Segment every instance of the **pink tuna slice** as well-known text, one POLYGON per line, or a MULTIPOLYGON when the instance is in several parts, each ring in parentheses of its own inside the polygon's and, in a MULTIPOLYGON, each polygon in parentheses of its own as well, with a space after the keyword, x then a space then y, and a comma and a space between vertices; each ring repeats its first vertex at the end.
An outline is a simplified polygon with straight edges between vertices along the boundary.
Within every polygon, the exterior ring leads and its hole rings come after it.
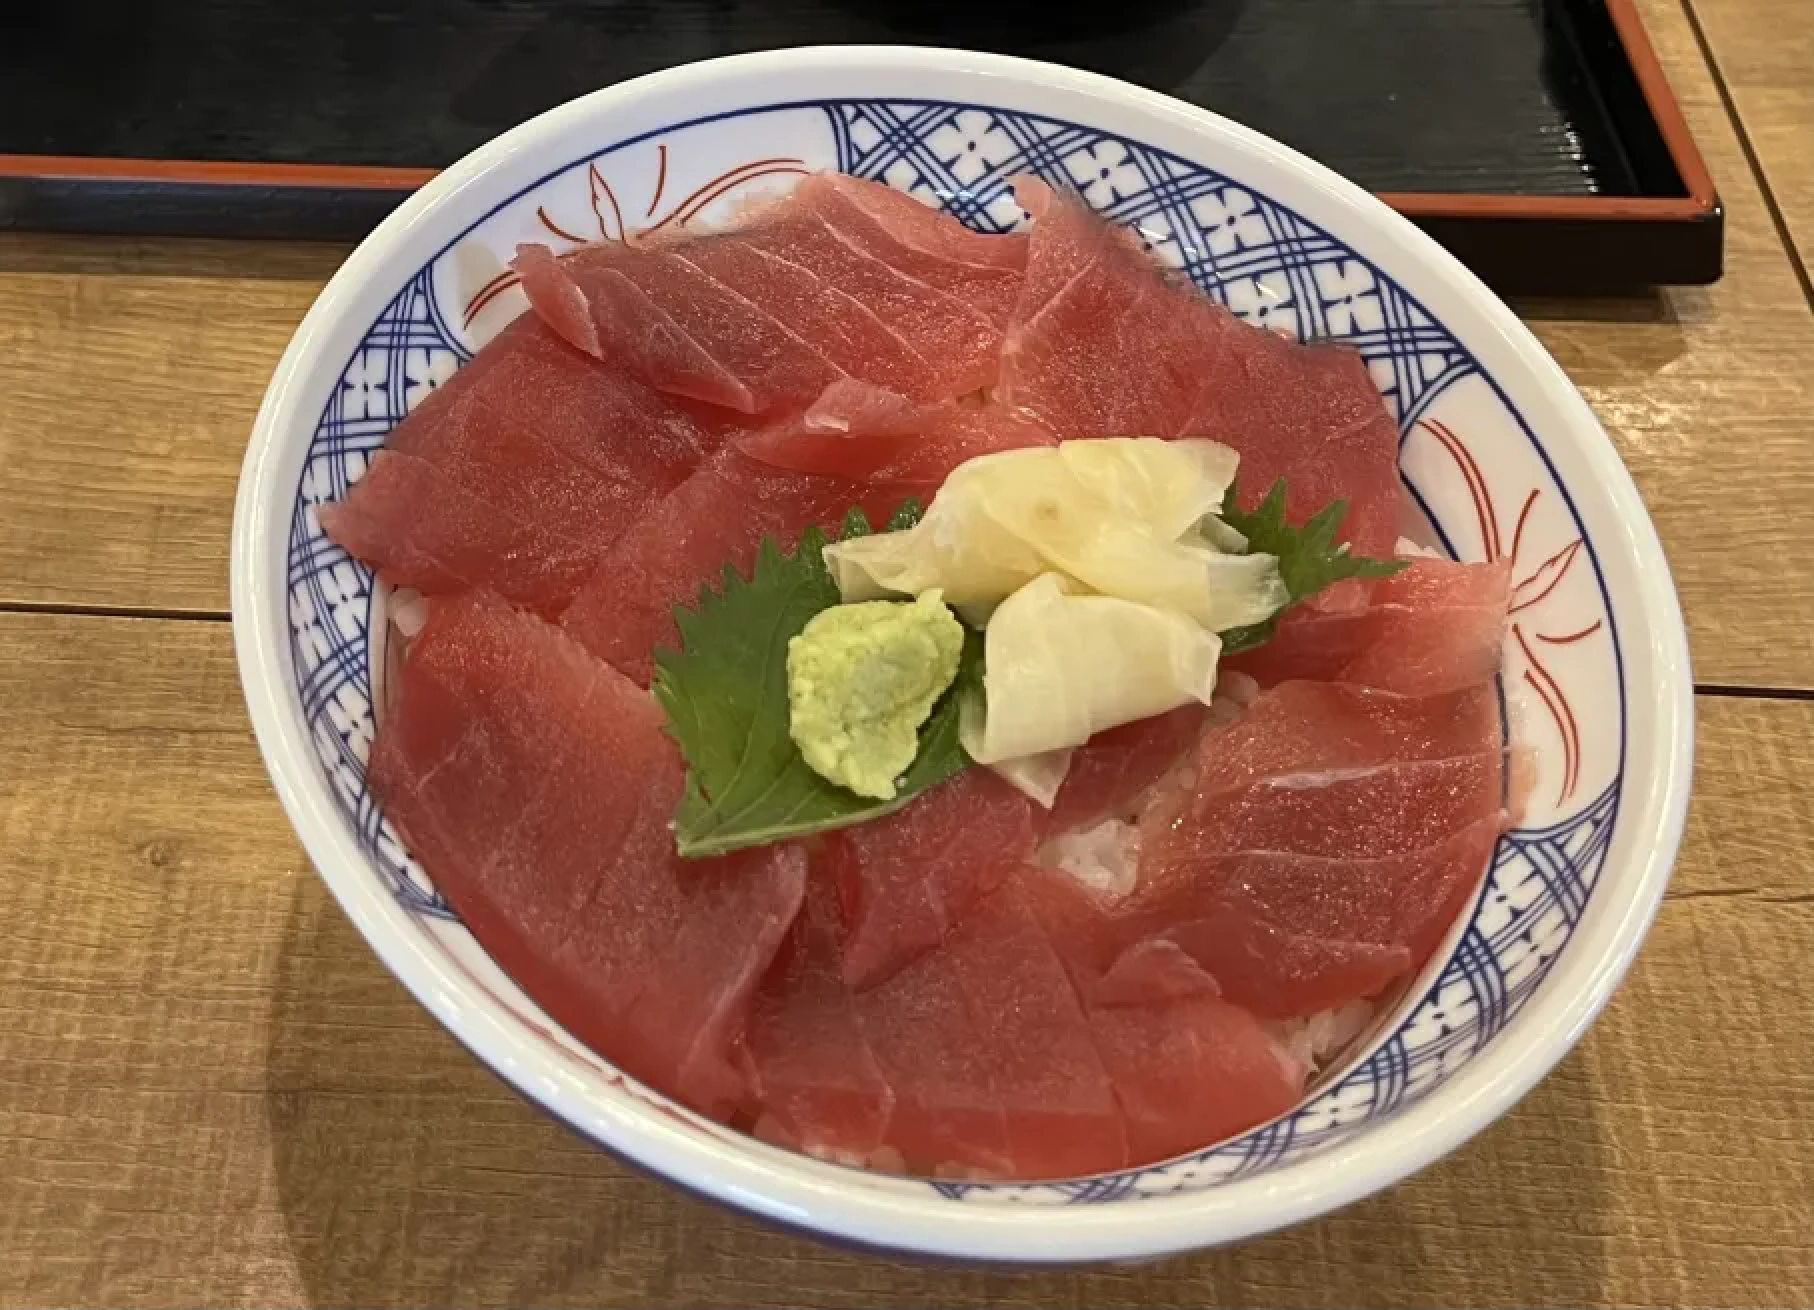
POLYGON ((1095 1047, 1090 1027, 1067 973, 1022 894, 1018 875, 1009 875, 994 892, 971 907, 946 945, 915 967, 952 970, 958 978, 975 1029, 986 1036, 984 1049, 990 1080, 1002 1104, 1013 1178, 1055 1178, 1121 1168, 1128 1161, 1123 1121, 1112 1085, 1095 1047))
POLYGON ((868 1075, 872 1060, 890 1094, 882 1143, 914 1172, 1024 1179, 1051 1178, 1120 1167, 1127 1157, 1120 1109, 1069 977, 1016 886, 1009 868, 998 890, 975 903, 946 942, 874 987, 838 997, 833 975, 817 972, 809 997, 784 960, 779 1012, 759 1000, 750 1035, 765 1128, 780 1140, 871 1155, 884 1101, 868 1075), (850 1035, 845 1005, 852 1005, 858 1037, 850 1035))
POLYGON ((408 459, 381 458, 341 505, 323 508, 322 521, 334 537, 391 581, 430 593, 479 584, 547 613, 559 611, 598 558, 647 501, 678 486, 717 438, 664 397, 568 348, 532 315, 523 315, 418 406, 387 438, 388 450, 408 459))
POLYGON ((843 933, 835 888, 823 877, 812 877, 788 942, 759 988, 750 1013, 744 1047, 752 1088, 761 1113, 755 1129, 764 1139, 828 1159, 860 1164, 872 1158, 887 1139, 895 1099, 860 1028, 852 993, 842 976, 843 933))
POLYGON ((1219 984, 1176 941, 1163 937, 1152 937, 1137 942, 1122 954, 1087 994, 1092 1004, 1102 1006, 1166 1003, 1198 995, 1221 995, 1219 984))
POLYGON ((1410 696, 1344 683, 1291 682, 1262 693, 1239 719, 1204 736, 1193 778, 1196 797, 1212 797, 1220 791, 1293 775, 1337 774, 1389 763, 1445 759, 1498 749, 1501 743, 1500 709, 1495 687, 1484 682, 1461 690, 1424 696, 1410 696))
POLYGON ((1218 984, 1186 952, 1166 943, 1139 943, 1119 954, 1111 943, 1124 932, 1114 908, 1056 871, 1029 868, 1021 873, 1016 885, 1084 1000, 1094 1045, 1114 1087, 1123 1114, 1130 1165, 1145 1164, 1203 1147, 1287 1112, 1301 1096, 1307 1070, 1279 1047, 1254 1016, 1218 997, 1218 984))
POLYGON ((805 405, 841 373, 818 347, 762 306, 716 280, 684 258, 685 244, 609 242, 583 247, 552 261, 533 247, 520 247, 516 264, 531 306, 568 340, 601 358, 618 362, 660 390, 756 415, 805 405), (576 296, 587 312, 591 333, 575 332, 570 318, 576 296))
POLYGON ((944 398, 938 371, 904 338, 867 307, 807 267, 758 248, 734 233, 685 240, 663 247, 724 286, 763 308, 822 353, 846 378, 878 387, 913 401, 928 402, 944 398))
POLYGON ((1112 1079, 1125 1120, 1131 1166, 1150 1164, 1209 1146, 1287 1113, 1301 1098, 1308 1070, 1281 1048, 1251 1013, 1217 997, 1205 987, 1180 984, 1173 988, 1177 998, 1138 1005, 1098 1005, 1089 1012, 1096 1047, 1112 1079))
POLYGON ((1440 841, 1465 826, 1502 810, 1507 778, 1506 753, 1497 749, 1444 759, 1404 761, 1342 769, 1282 775, 1192 798, 1182 813, 1161 830, 1145 833, 1141 851, 1139 897, 1148 883, 1169 882, 1221 854, 1266 851, 1362 860, 1413 852, 1440 841))
POLYGON ((779 468, 923 485, 929 498, 956 467, 971 458, 1004 450, 1056 444, 1045 428, 997 407, 952 403, 929 406, 912 406, 894 395, 853 383, 836 383, 805 412, 737 438, 738 448, 753 458, 779 468))
POLYGON ((1105 223, 1074 196, 1058 193, 1036 178, 1016 181, 1016 194, 1034 221, 1024 293, 1005 343, 998 399, 1005 405, 1022 408, 1064 439, 1136 435, 1172 436, 1181 433, 1240 327, 1232 315, 1188 285, 1167 275, 1135 242, 1132 233, 1105 223))
POLYGON ((372 566, 386 582, 432 594, 483 586, 544 614, 558 613, 591 573, 602 553, 589 543, 566 537, 536 521, 506 514, 459 485, 425 460, 395 451, 380 450, 345 501, 320 505, 316 511, 323 531, 350 554, 372 566))
POLYGON ((1261 695, 1243 718, 1204 737, 1191 785, 1143 815, 1137 887, 1113 917, 1129 941, 1158 936, 1179 942, 1216 978, 1228 998, 1272 1018, 1304 1014, 1377 992, 1424 961, 1463 907, 1505 823, 1506 768, 1496 696, 1490 684, 1428 697, 1409 697, 1341 684, 1289 683, 1261 695))
POLYGON ((631 1075, 711 1116, 727 1117, 741 1106, 744 1088, 729 1059, 753 986, 779 946, 803 894, 806 861, 799 851, 780 847, 714 861, 681 862, 667 825, 682 788, 684 766, 649 695, 542 622, 514 610, 493 595, 477 592, 439 599, 400 669, 393 702, 380 721, 371 764, 371 784, 412 849, 486 951, 557 1022, 631 1075), (638 792, 624 790, 625 777, 639 780, 638 792))
POLYGON ((885 186, 835 174, 822 174, 806 179, 794 193, 795 204, 818 215, 849 242, 898 271, 939 290, 982 313, 999 328, 1007 326, 1021 293, 1027 245, 1025 237, 988 236, 970 231, 958 221, 885 186))
POLYGON ((857 1024, 894 1101, 886 1140, 913 1172, 1005 1178, 1013 1176, 1014 1158, 1003 1101, 991 1078, 990 1034, 973 1021, 960 980, 940 954, 929 956, 889 978, 885 983, 853 995, 857 1024))
POLYGON ((1057 834, 1083 829, 1110 818, 1132 819, 1156 784, 1193 753, 1207 723, 1207 707, 1194 703, 1168 713, 1118 727, 1096 735, 1073 753, 1068 773, 1041 830, 1057 834))
POLYGON ((1280 477, 1288 482, 1288 517, 1299 523, 1338 498, 1350 505, 1342 534, 1359 554, 1388 555, 1396 542, 1401 494, 1397 471, 1397 427, 1359 354, 1343 346, 1299 344, 1242 322, 1140 250, 1130 234, 1107 224, 1077 198, 1057 193, 1035 178, 1017 179, 1017 195, 1034 220, 1022 299, 1004 345, 999 401, 1025 410, 1063 438, 1124 435, 1199 436, 1224 442, 1241 453, 1240 484, 1244 504, 1256 504, 1280 477))
POLYGON ((1214 975, 1228 998, 1265 1017, 1304 1016, 1370 995, 1424 964, 1474 894, 1507 818, 1496 811, 1425 849, 1363 861, 1266 852, 1231 855, 1199 865, 1189 886, 1147 908, 1146 922, 1159 926, 1214 975))
POLYGON ((768 254, 807 268, 874 313, 925 359, 934 371, 939 398, 959 397, 991 384, 997 376, 1002 331, 986 314, 913 274, 892 267, 830 226, 820 214, 790 198, 735 235, 768 254))
POLYGON ((1287 932, 1266 920, 1245 903, 1221 902, 1200 918, 1175 924, 1165 936, 1215 977, 1226 999, 1263 1018, 1282 1019, 1310 1016, 1354 1000, 1378 996, 1416 967, 1406 948, 1287 932))
POLYGON ((1373 584, 1365 604, 1356 609, 1323 612, 1307 607, 1287 612, 1272 639, 1260 648, 1229 658, 1226 668, 1248 674, 1267 687, 1291 679, 1350 682, 1418 696, 1470 687, 1494 677, 1501 665, 1509 601, 1509 563, 1470 564, 1418 559, 1395 577, 1373 584))
POLYGON ((803 182, 799 191, 807 196, 820 187, 834 192, 884 228, 892 239, 911 249, 964 265, 977 265, 1023 272, 1027 264, 1028 238, 1024 233, 990 234, 977 232, 949 214, 887 184, 829 171, 803 182))
POLYGON ((971 769, 921 795, 898 813, 830 835, 819 858, 839 887, 849 931, 845 947, 844 978, 856 988, 873 987, 941 943, 1009 868, 1031 856, 1033 840, 1030 806, 1024 797, 987 770, 971 769))
POLYGON ((1338 499, 1349 505, 1339 533, 1359 555, 1390 557, 1398 539, 1401 493, 1398 469, 1398 428, 1360 354, 1348 346, 1325 344, 1303 345, 1245 324, 1227 337, 1227 350, 1198 406, 1179 430, 1179 435, 1209 437, 1240 452, 1239 484, 1243 504, 1256 505, 1280 478, 1287 483, 1287 519, 1299 524, 1338 499))
POLYGON ((763 537, 771 536, 786 549, 792 549, 807 526, 836 530, 852 507, 862 507, 873 525, 885 522, 905 499, 921 494, 924 488, 802 474, 772 468, 727 447, 667 496, 654 504, 606 551, 562 618, 563 627, 584 646, 641 683, 649 680, 655 647, 679 641, 672 613, 676 605, 696 603, 702 586, 719 584, 728 566, 747 577, 763 537))

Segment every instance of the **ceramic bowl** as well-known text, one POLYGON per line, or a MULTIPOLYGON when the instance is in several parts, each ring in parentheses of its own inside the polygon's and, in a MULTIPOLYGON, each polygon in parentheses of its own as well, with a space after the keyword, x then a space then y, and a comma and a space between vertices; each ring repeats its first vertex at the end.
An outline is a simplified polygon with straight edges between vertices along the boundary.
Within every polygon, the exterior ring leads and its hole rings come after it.
POLYGON ((1132 1259, 1233 1241, 1325 1212, 1400 1179, 1456 1147, 1514 1104, 1578 1039, 1626 971, 1660 900, 1681 833, 1691 770, 1691 684, 1682 622, 1662 551, 1630 478, 1583 398, 1511 312, 1447 254, 1371 196, 1283 146, 1196 108, 1101 77, 1003 57, 935 50, 824 48, 729 58, 659 73, 576 100, 501 136, 441 174, 379 227, 334 276, 289 345, 258 414, 239 489, 232 553, 234 637, 253 724, 281 800, 323 878, 384 963, 470 1050, 529 1097, 601 1145, 697 1193, 831 1239, 950 1258, 1024 1263, 1132 1259), (364 779, 386 628, 384 589, 320 532, 313 508, 346 492, 395 423, 524 306, 505 264, 520 240, 573 244, 709 222, 755 195, 827 167, 886 181, 989 231, 1022 222, 1007 181, 1028 171, 1073 189, 1250 321, 1358 347, 1401 424, 1403 477, 1441 546, 1463 560, 1511 559, 1516 584, 1503 680, 1536 758, 1535 789, 1522 825, 1503 839, 1466 920, 1373 1034, 1290 1115, 1214 1147, 1153 1167, 1041 1185, 936 1182, 866 1174, 774 1149, 665 1102, 559 1031, 484 955, 387 824, 364 779))

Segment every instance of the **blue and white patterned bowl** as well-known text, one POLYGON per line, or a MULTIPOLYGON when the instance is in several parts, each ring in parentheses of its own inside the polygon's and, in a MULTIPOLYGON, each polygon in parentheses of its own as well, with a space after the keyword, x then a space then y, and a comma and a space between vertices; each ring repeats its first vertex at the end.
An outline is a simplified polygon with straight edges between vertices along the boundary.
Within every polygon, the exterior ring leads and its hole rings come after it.
POLYGON ((344 264, 298 330, 264 398, 243 471, 233 537, 233 609, 238 657, 259 742, 284 805, 326 882, 387 965, 463 1043, 524 1093, 602 1144, 700 1193, 830 1238, 951 1257, 1028 1262, 1134 1258, 1233 1241, 1335 1208, 1399 1179, 1451 1150, 1516 1102, 1579 1038, 1627 968, 1659 902, 1680 836, 1691 772, 1691 686, 1683 627, 1662 552, 1628 475, 1583 399, 1515 317, 1450 257, 1369 195, 1277 144, 1192 107, 1100 77, 997 56, 921 50, 837 48, 738 57, 685 67, 595 93, 511 131, 448 170, 387 220, 344 264), (394 423, 524 305, 505 264, 520 239, 564 244, 710 220, 757 193, 823 167, 886 180, 991 231, 1022 221, 1007 180, 1026 171, 1075 189, 1248 319, 1358 346, 1401 422, 1403 475, 1444 545, 1463 560, 1512 559, 1516 588, 1504 683, 1538 763, 1526 824, 1503 840, 1473 912, 1371 1040, 1291 1116, 1162 1166, 1043 1186, 937 1183, 870 1175, 797 1157, 700 1120, 632 1082, 555 1028, 482 953, 390 830, 364 783, 376 682, 382 677, 385 598, 365 570, 320 534, 313 507, 346 492, 394 423))

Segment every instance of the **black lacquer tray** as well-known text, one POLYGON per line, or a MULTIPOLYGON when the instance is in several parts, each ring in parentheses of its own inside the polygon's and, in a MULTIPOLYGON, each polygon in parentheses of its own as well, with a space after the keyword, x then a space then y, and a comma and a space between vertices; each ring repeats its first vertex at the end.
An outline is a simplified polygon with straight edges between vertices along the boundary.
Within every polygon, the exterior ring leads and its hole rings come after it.
POLYGON ((357 238, 437 169, 519 120, 596 87, 683 62, 744 50, 839 42, 960 46, 1024 55, 1109 73, 1218 111, 1295 146, 1378 192, 1502 289, 1581 291, 1715 280, 1722 265, 1722 216, 1716 193, 1629 0, 1102 0, 1087 7, 1046 0, 139 0, 16 0, 0 6, 0 228, 337 239, 357 238))

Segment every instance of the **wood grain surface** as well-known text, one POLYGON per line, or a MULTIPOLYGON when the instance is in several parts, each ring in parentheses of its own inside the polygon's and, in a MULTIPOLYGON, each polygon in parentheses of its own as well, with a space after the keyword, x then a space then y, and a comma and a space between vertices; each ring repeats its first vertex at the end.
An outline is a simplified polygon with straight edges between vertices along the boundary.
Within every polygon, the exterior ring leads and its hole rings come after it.
POLYGON ((1814 1301, 1814 1051, 1804 1019, 1814 1008, 1814 800, 1804 786, 1814 764, 1814 703, 1703 699, 1700 796, 1675 886, 1633 977, 1579 1051, 1502 1123, 1430 1173, 1333 1218, 1236 1251, 1141 1268, 1030 1276, 954 1273, 829 1252, 702 1206, 626 1170, 546 1120, 471 1060, 384 971, 307 868, 263 776, 239 702, 226 624, 103 617, 0 615, 0 739, 34 745, 0 759, 0 859, 11 928, 0 940, 0 1161, 0 1302, 17 1305, 991 1305, 1789 1305, 1814 1301))
MULTIPOLYGON (((1330 1218, 1240 1249, 1148 1266, 1033 1275, 942 1270, 848 1255, 778 1235, 632 1173, 541 1116, 465 1054, 383 970, 309 868, 273 797, 246 725, 225 622, 226 537, 240 455, 263 385, 290 332, 344 252, 328 248, 0 237, 0 741, 0 1113, 0 1307, 475 1306, 1808 1306, 1814 1303, 1814 696, 1814 311, 1679 0, 1645 0, 1645 17, 1729 208, 1730 274, 1720 286, 1633 301, 1519 306, 1593 402, 1635 472, 1665 536, 1693 630, 1700 698, 1696 801, 1674 885, 1630 980, 1575 1053, 1505 1120, 1419 1178, 1330 1218)), ((1790 234, 1809 251, 1814 4, 1803 0, 1691 0, 1790 234)))
POLYGON ((1805 0, 1694 0, 1693 8, 1711 52, 1715 68, 1724 81, 1804 270, 1814 269, 1814 21, 1805 0))

